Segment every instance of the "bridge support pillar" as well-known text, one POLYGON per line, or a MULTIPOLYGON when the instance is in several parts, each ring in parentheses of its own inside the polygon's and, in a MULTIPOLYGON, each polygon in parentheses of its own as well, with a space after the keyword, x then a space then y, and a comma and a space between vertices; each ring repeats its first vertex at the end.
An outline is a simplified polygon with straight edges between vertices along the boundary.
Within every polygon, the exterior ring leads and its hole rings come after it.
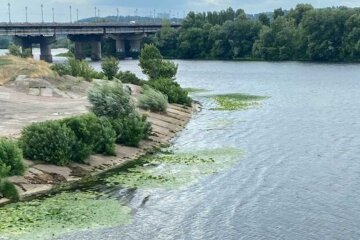
POLYGON ((125 40, 124 38, 118 37, 115 39, 116 43, 116 54, 119 59, 124 59, 126 57, 125 40))
POLYGON ((101 41, 99 41, 93 40, 95 41, 91 41, 91 50, 92 48, 91 59, 93 61, 97 61, 101 60, 101 41))
POLYGON ((138 58, 140 54, 141 48, 141 40, 142 40, 144 36, 142 35, 140 36, 136 36, 129 39, 130 41, 130 53, 129 53, 132 58, 138 58))
POLYGON ((21 42, 22 51, 23 55, 27 50, 32 58, 33 55, 32 52, 32 42, 27 40, 28 39, 22 39, 21 42))
POLYGON ((40 43, 40 60, 47 61, 45 62, 52 63, 53 60, 52 57, 50 44, 49 42, 45 40, 40 43))
POLYGON ((75 51, 74 56, 75 54, 75 59, 79 60, 83 60, 85 57, 83 51, 83 42, 79 41, 75 41, 75 51))
POLYGON ((40 44, 40 60, 42 60, 51 63, 52 61, 52 57, 50 44, 56 41, 56 37, 54 36, 46 36, 41 35, 37 36, 16 36, 15 38, 20 40, 21 41, 22 49, 22 53, 25 53, 26 50, 30 52, 32 56, 32 45, 33 43, 40 44))

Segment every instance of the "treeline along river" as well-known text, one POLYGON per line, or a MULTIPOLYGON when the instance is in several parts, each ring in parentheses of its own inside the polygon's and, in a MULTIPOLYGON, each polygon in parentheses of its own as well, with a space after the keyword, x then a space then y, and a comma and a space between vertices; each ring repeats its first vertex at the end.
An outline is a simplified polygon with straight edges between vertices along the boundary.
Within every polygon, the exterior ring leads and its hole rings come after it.
MULTIPOLYGON (((192 184, 173 189, 138 189, 128 197, 127 204, 133 209, 132 222, 128 225, 102 230, 92 230, 66 236, 61 239, 293 239, 360 239, 360 164, 359 160, 360 104, 360 65, 284 63, 197 61, 178 61, 179 66, 178 82, 187 87, 206 89, 210 91, 195 94, 194 98, 203 104, 203 110, 195 116, 188 126, 174 142, 172 149, 176 152, 216 149, 240 149, 243 153, 235 153, 232 163, 210 175, 204 175, 192 184), (271 97, 262 101, 259 106, 243 111, 220 111, 212 110, 216 104, 207 95, 229 93, 240 92, 271 97)), ((136 61, 123 61, 121 67, 140 73, 136 61)), ((115 186, 111 191, 119 195, 126 193, 115 186)), ((228 159, 224 152, 224 161, 228 159)))

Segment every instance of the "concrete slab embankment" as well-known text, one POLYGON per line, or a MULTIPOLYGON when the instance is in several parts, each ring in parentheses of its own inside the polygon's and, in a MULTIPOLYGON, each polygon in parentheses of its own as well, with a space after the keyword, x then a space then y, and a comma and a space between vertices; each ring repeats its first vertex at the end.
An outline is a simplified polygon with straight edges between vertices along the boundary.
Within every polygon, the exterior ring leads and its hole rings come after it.
MULTIPOLYGON (((152 125, 153 129, 153 133, 148 140, 143 140, 138 148, 116 145, 116 156, 93 155, 83 164, 74 163, 67 167, 61 167, 52 165, 40 164, 25 160, 28 169, 24 176, 17 176, 8 179, 15 184, 20 194, 21 199, 26 199, 48 193, 61 184, 72 183, 79 181, 86 176, 94 176, 118 168, 131 161, 133 161, 162 146, 169 143, 175 137, 177 133, 183 129, 190 119, 193 113, 197 111, 199 106, 195 104, 191 107, 187 107, 170 103, 166 114, 160 114, 139 110, 139 112, 148 115, 148 120, 152 125)), ((0 200, 0 206, 10 202, 9 200, 4 198, 0 200)))

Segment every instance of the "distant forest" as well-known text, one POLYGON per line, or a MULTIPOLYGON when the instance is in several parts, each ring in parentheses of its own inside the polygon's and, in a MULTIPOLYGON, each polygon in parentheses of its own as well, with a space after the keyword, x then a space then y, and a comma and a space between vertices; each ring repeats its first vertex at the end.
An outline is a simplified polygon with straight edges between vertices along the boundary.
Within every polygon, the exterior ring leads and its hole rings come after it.
POLYGON ((300 4, 288 11, 277 9, 272 13, 264 13, 255 15, 248 15, 241 9, 235 11, 231 8, 218 12, 195 13, 191 11, 182 22, 182 28, 177 30, 171 28, 166 24, 160 32, 148 40, 156 45, 167 58, 196 59, 230 59, 265 60, 282 61, 289 60, 312 61, 330 61, 335 62, 360 61, 360 8, 335 7, 331 8, 315 9, 310 4, 300 4))

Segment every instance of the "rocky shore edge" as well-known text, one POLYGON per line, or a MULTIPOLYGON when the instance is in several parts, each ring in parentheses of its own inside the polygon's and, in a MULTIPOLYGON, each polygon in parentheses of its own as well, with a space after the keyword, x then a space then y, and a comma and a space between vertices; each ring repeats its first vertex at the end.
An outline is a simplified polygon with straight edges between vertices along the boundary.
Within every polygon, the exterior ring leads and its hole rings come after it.
MULTIPOLYGON (((182 130, 183 130, 194 114, 200 110, 199 104, 193 103, 191 107, 175 104, 169 104, 168 108, 166 113, 156 113, 140 110, 139 112, 148 116, 148 120, 152 126, 153 132, 149 139, 141 141, 139 148, 116 145, 116 156, 93 155, 87 160, 85 164, 73 163, 69 166, 64 167, 52 165, 33 162, 34 161, 24 160, 27 167, 27 170, 24 176, 18 176, 10 177, 9 181, 15 185, 19 193, 20 198, 22 201, 45 195, 53 191, 60 186, 65 184, 70 185, 81 181, 87 177, 96 176, 115 169, 120 168, 129 162, 137 160, 143 156, 171 143, 171 140, 182 130)), ((12 202, 8 199, 0 198, 0 207, 12 202)))

